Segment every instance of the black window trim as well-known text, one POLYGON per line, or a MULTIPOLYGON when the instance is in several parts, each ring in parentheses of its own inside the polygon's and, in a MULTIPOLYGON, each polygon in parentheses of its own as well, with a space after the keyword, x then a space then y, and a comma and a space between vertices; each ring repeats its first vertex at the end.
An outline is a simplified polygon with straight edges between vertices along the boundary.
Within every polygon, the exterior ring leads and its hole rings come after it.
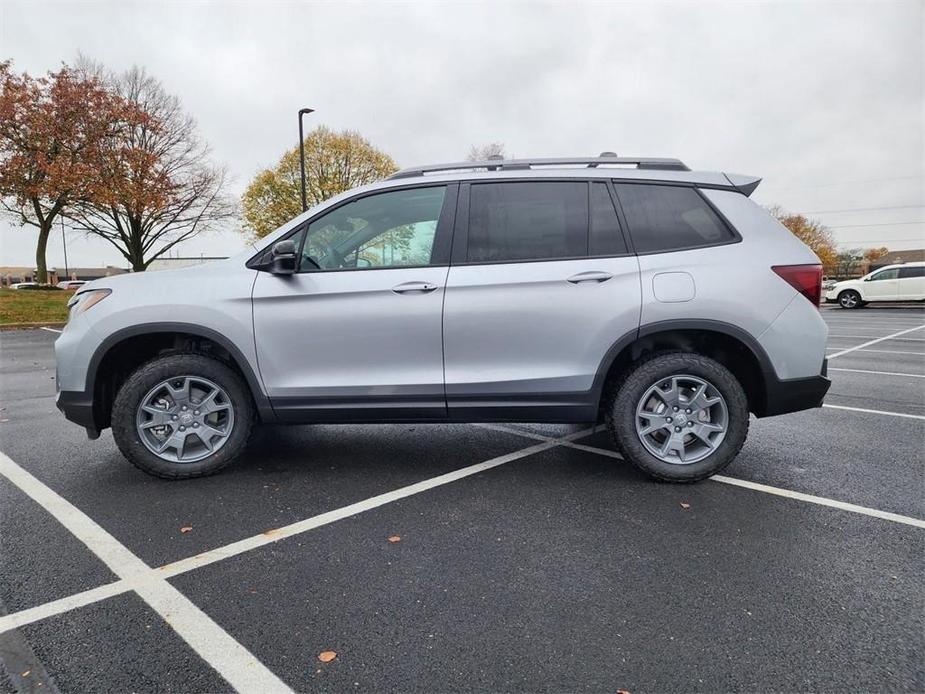
POLYGON ((916 279, 925 277, 925 266, 917 265, 911 265, 909 266, 903 266, 899 268, 899 274, 898 279, 916 279), (904 271, 909 272, 914 270, 918 270, 919 274, 910 274, 903 278, 904 271))
POLYGON ((625 224, 618 207, 616 208, 618 219, 627 249, 626 253, 593 255, 587 253, 575 256, 558 256, 542 258, 468 261, 469 203, 471 184, 543 182, 585 182, 587 190, 588 220, 586 249, 590 252, 591 214, 590 198, 591 194, 591 183, 596 182, 607 183, 612 203, 615 199, 607 178, 565 177, 539 177, 521 178, 503 177, 461 181, 459 191, 451 257, 451 266, 511 265, 515 264, 610 258, 632 257, 634 253, 628 239, 625 224))
MULTIPOLYGON (((433 181, 423 182, 419 181, 413 184, 387 187, 357 194, 323 210, 295 226, 271 244, 254 255, 247 261, 246 266, 251 269, 266 271, 266 257, 270 253, 273 245, 280 241, 289 239, 306 229, 310 224, 324 216, 346 205, 371 196, 405 190, 441 187, 446 188, 443 203, 436 227, 430 263, 414 265, 400 265, 379 267, 341 268, 315 268, 297 269, 294 274, 312 274, 363 271, 414 269, 449 266, 459 183, 452 181, 437 182, 433 181)), ((307 234, 303 234, 296 255, 300 260, 307 234)))
MULTIPOLYGON (((665 181, 644 181, 636 179, 622 179, 616 178, 611 180, 614 186, 613 191, 618 201, 618 206, 624 226, 632 238, 632 230, 623 211, 622 201, 617 190, 617 184, 658 185, 680 188, 692 188, 703 201, 717 216, 721 222, 732 235, 732 239, 706 244, 699 244, 646 251, 636 251, 636 256, 644 256, 704 249, 712 248, 736 244, 741 242, 742 238, 736 228, 708 198, 702 192, 702 188, 727 190, 721 187, 701 185, 696 183, 665 181)), ((635 243, 631 246, 635 251, 635 243)))

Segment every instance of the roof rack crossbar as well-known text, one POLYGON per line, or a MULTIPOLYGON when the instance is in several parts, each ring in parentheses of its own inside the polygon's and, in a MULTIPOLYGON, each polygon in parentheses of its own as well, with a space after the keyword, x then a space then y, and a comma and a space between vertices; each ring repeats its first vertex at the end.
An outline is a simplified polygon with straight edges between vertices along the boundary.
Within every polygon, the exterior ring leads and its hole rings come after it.
POLYGON ((392 179, 408 178, 433 173, 479 169, 490 171, 509 170, 527 170, 537 167, 576 166, 582 165, 592 168, 608 165, 634 166, 639 169, 686 171, 690 170, 684 163, 677 159, 670 158, 632 157, 568 157, 563 158, 514 159, 508 160, 491 159, 471 162, 461 162, 413 167, 401 170, 387 178, 392 179))

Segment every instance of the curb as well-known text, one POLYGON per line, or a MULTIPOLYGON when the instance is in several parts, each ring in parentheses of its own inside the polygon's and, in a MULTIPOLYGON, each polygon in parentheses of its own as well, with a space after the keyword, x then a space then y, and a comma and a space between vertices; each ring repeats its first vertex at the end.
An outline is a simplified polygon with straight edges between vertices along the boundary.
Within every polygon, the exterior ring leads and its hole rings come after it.
POLYGON ((63 328, 66 323, 64 322, 25 322, 23 323, 16 323, 0 324, 0 331, 5 331, 35 329, 44 327, 59 328, 63 328))

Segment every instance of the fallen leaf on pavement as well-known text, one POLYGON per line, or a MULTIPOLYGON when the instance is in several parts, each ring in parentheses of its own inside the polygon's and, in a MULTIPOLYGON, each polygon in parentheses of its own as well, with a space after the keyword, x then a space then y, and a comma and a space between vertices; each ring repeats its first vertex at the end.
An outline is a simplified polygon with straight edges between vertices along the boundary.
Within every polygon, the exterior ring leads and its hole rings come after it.
POLYGON ((388 536, 388 542, 392 543, 396 543, 401 541, 401 537, 398 535, 388 536))
POLYGON ((318 656, 318 660, 325 663, 329 662, 336 658, 337 654, 333 651, 322 651, 318 656))
POLYGON ((31 674, 31 670, 27 670, 21 673, 21 677, 27 677, 31 674))
POLYGON ((185 526, 180 528, 180 532, 185 534, 193 530, 192 526, 185 526))
POLYGON ((690 504, 683 502, 680 503, 681 508, 685 509, 689 509, 690 508, 690 504))

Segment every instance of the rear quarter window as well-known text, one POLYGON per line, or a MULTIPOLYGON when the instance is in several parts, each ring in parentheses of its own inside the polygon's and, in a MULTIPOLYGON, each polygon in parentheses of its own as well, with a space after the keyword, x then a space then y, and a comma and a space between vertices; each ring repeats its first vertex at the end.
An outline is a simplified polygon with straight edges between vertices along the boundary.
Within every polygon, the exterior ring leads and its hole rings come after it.
POLYGON ((614 183, 626 218, 628 228, 637 253, 663 252, 724 244, 734 242, 737 237, 726 224, 694 188, 662 185, 614 183))

